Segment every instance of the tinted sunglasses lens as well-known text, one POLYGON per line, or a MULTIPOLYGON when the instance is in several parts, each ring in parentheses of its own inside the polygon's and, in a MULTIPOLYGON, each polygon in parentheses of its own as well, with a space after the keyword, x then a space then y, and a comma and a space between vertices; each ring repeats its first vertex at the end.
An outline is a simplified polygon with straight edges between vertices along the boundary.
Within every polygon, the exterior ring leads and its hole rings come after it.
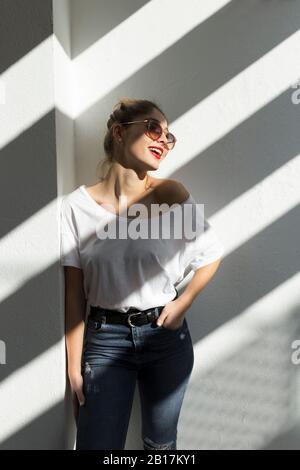
POLYGON ((168 146, 171 148, 173 148, 175 144, 176 140, 174 135, 170 133, 168 133, 166 137, 167 137, 168 146))
MULTIPOLYGON (((148 123, 148 130, 150 137, 154 140, 158 139, 161 135, 162 133, 162 129, 160 125, 160 124, 155 121, 150 120, 148 123)), ((169 148, 173 148, 176 140, 174 135, 170 133, 166 134, 168 146, 169 148)))
POLYGON ((148 123, 148 131, 151 137, 154 140, 160 137, 162 132, 161 126, 157 122, 150 120, 148 123))

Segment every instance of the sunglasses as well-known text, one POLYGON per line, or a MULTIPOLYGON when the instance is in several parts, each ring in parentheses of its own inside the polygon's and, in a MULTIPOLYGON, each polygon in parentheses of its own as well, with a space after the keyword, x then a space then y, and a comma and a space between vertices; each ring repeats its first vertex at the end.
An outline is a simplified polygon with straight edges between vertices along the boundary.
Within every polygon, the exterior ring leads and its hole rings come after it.
MULTIPOLYGON (((141 123, 146 124, 145 134, 153 140, 155 141, 159 139, 161 136, 163 132, 163 130, 159 122, 152 118, 151 118, 139 121, 132 121, 120 123, 122 125, 141 123)), ((165 142, 163 143, 167 146, 169 150, 173 149, 177 140, 175 136, 171 133, 168 132, 166 135, 167 141, 167 145, 165 142)))

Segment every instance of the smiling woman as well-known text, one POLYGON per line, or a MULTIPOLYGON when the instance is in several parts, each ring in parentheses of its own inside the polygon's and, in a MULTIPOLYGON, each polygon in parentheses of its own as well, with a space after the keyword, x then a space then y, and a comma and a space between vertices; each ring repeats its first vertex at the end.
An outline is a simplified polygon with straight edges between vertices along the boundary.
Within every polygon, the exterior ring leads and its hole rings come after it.
POLYGON ((67 343, 70 382, 73 392, 81 402, 85 396, 85 404, 78 409, 76 449, 120 449, 124 448, 136 382, 139 386, 142 411, 142 436, 144 449, 176 449, 177 425, 186 388, 192 371, 194 359, 192 342, 185 314, 190 304, 190 296, 178 295, 177 286, 190 270, 197 270, 219 259, 223 253, 223 248, 191 193, 180 182, 170 179, 159 179, 148 175, 148 170, 156 170, 175 144, 177 138, 169 131, 166 117, 154 103, 144 100, 128 100, 119 104, 107 123, 108 129, 104 144, 109 169, 99 182, 91 186, 81 185, 63 199, 61 210, 61 262, 67 272, 71 269, 81 272, 82 284, 78 282, 79 276, 66 275, 67 299, 66 316, 68 320, 67 343), (87 329, 75 328, 76 323, 82 324, 80 310, 84 304, 78 292, 83 292, 88 305, 87 329), (125 213, 116 208, 123 197, 127 200, 125 213), (187 235, 189 222, 195 228, 194 239, 187 235), (140 218, 130 212, 135 208, 145 212, 140 218), (106 229, 107 221, 113 221, 114 227, 110 230, 106 229), (157 216, 153 209, 163 208, 157 216), (132 214, 136 220, 130 220, 132 214))
POLYGON ((117 152, 116 143, 120 139, 115 139, 115 128, 118 126, 126 127, 132 125, 138 128, 153 141, 153 145, 148 145, 149 149, 154 149, 149 153, 159 160, 165 156, 168 150, 173 150, 177 139, 169 130, 167 126, 162 127, 160 120, 161 117, 165 118, 164 114, 158 104, 152 101, 144 100, 135 100, 125 99, 117 103, 112 114, 111 114, 107 123, 107 131, 104 140, 104 145, 105 159, 99 162, 99 180, 104 180, 108 173, 109 168, 105 176, 103 168, 106 166, 111 167, 113 162, 116 161, 117 152), (165 146, 154 144, 160 137, 164 132, 166 136, 165 146), (140 117, 144 117, 144 119, 137 119, 140 117))
POLYGON ((159 147, 155 147, 151 146, 150 148, 149 146, 149 149, 154 156, 160 159, 162 155, 163 151, 163 148, 159 147))

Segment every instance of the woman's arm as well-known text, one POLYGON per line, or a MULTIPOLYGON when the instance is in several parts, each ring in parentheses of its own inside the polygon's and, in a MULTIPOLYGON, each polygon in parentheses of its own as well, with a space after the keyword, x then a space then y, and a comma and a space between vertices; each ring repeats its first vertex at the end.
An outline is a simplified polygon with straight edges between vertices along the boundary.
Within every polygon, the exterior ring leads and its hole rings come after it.
POLYGON ((192 304, 195 299, 198 295, 204 288, 212 278, 215 274, 221 262, 222 258, 221 257, 215 261, 196 270, 192 278, 181 295, 178 297, 184 305, 185 303, 188 309, 192 304))
MULTIPOLYGON (((85 323, 86 302, 83 284, 83 270, 72 266, 64 266, 65 288, 65 333, 66 337, 67 365, 68 375, 72 391, 75 393, 80 404, 84 404, 84 397, 82 391, 82 385, 83 381, 81 373, 81 363, 83 342, 85 323)), ((74 407, 75 419, 78 409, 77 404, 75 399, 74 407)))
POLYGON ((176 329, 181 325, 186 312, 191 306, 196 297, 204 288, 212 278, 216 272, 218 268, 222 258, 220 258, 209 264, 197 269, 194 273, 192 278, 181 295, 176 299, 166 304, 160 315, 157 319, 157 324, 160 325, 164 324, 165 328, 176 329))

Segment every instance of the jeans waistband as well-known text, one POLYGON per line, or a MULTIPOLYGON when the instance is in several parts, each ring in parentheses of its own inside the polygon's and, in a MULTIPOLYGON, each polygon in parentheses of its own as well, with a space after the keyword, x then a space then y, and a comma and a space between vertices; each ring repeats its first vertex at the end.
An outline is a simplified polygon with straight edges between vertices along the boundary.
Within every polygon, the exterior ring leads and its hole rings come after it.
MULTIPOLYGON (((103 313, 101 314, 107 314, 109 315, 110 313, 114 314, 118 314, 127 315, 131 313, 143 312, 147 313, 147 312, 155 309, 156 308, 162 308, 165 306, 154 306, 144 310, 140 310, 134 307, 130 307, 126 312, 121 312, 117 310, 113 309, 109 309, 104 307, 98 306, 92 306, 91 304, 90 308, 90 312, 94 312, 98 311, 103 313)), ((178 292, 176 288, 175 287, 176 293, 175 297, 171 300, 175 300, 178 296, 178 292)))
MULTIPOLYGON (((138 314, 138 320, 136 315, 135 318, 135 322, 140 321, 147 318, 146 322, 151 321, 155 318, 155 315, 159 315, 165 305, 151 307, 143 310, 139 310, 135 307, 131 307, 127 312, 121 312, 117 310, 110 309, 99 306, 92 306, 91 304, 89 318, 97 320, 106 318, 108 321, 118 322, 122 323, 127 322, 129 315, 138 314)), ((175 300, 178 296, 178 292, 176 288, 176 296, 171 300, 175 300)))

